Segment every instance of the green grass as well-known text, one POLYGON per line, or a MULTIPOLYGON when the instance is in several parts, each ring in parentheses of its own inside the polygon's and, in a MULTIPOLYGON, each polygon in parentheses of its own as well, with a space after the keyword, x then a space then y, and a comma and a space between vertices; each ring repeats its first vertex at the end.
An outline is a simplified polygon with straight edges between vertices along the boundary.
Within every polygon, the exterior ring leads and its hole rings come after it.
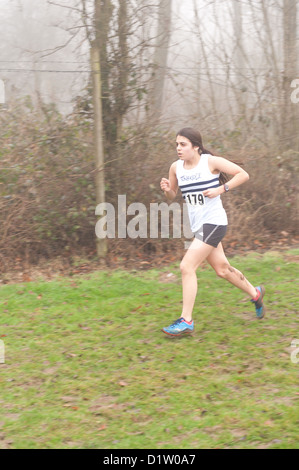
POLYGON ((256 320, 253 306, 242 292, 217 277, 210 268, 204 267, 198 270, 199 289, 194 315, 196 331, 192 336, 172 339, 164 335, 160 330, 181 314, 181 285, 178 264, 165 269, 142 272, 100 271, 92 274, 56 280, 2 286, 0 308, 1 317, 0 338, 5 344, 5 363, 0 365, 0 448, 96 448, 119 449, 280 448, 298 448, 299 401, 299 364, 291 361, 291 340, 299 339, 298 318, 298 270, 295 262, 299 249, 280 254, 276 252, 231 259, 231 263, 255 285, 262 280, 266 287, 267 317, 261 321, 256 320), (169 271, 175 275, 167 278, 169 271))

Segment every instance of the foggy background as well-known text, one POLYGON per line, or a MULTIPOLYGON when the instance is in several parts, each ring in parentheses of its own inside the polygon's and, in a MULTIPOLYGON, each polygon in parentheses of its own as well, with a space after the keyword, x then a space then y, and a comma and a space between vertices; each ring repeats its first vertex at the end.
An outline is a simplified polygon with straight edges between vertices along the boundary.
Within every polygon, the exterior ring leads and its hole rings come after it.
MULTIPOLYGON (((258 222, 260 236, 264 240, 283 236, 289 241, 296 237, 298 210, 296 192, 299 140, 298 2, 294 0, 183 0, 124 1, 110 0, 39 0, 0 0, 1 21, 0 40, 0 77, 6 94, 1 105, 1 206, 3 234, 3 254, 15 250, 28 255, 37 246, 44 255, 63 252, 79 244, 81 248, 94 245, 95 206, 102 201, 116 202, 118 194, 129 194, 129 202, 138 201, 146 204, 162 200, 159 184, 160 178, 167 175, 170 164, 175 159, 174 134, 180 127, 190 126, 198 128, 203 136, 204 145, 214 153, 244 163, 251 176, 250 187, 242 188, 225 204, 236 231, 228 235, 239 242, 256 238, 253 227, 258 222), (13 215, 22 221, 22 226, 10 223, 13 215)), ((141 248, 156 253, 165 248, 142 243, 141 248)))
MULTIPOLYGON (((283 104, 283 90, 281 86, 285 72, 284 38, 283 10, 298 2, 270 0, 256 1, 190 0, 165 2, 171 9, 171 20, 167 50, 166 73, 163 94, 163 116, 167 119, 176 118, 178 122, 198 115, 200 109, 205 115, 213 115, 218 126, 226 127, 240 110, 241 103, 245 106, 249 118, 254 118, 262 100, 265 105, 264 114, 275 113, 276 108, 283 104)), ((73 110, 73 99, 86 87, 90 74, 89 46, 82 18, 83 1, 73 0, 57 2, 44 0, 37 2, 30 0, 0 0, 1 14, 1 79, 5 82, 6 99, 8 103, 13 99, 28 94, 35 100, 39 99, 47 103, 54 102, 61 113, 66 114, 73 110)), ((133 45, 136 40, 147 42, 146 52, 142 51, 143 61, 152 62, 155 46, 157 42, 157 17, 159 2, 140 2, 128 1, 133 6, 131 23, 140 23, 131 27, 129 42, 133 45), (145 5, 143 19, 137 16, 138 6, 145 5)), ((290 60, 290 68, 294 73, 290 80, 298 76, 298 34, 295 30, 296 53, 290 60)), ((93 13, 93 1, 85 1, 89 14, 87 21, 91 22, 93 13)), ((290 29, 295 19, 290 17, 290 29)), ((117 1, 114 6, 116 15, 117 1)), ((289 98, 292 91, 290 87, 289 98)))

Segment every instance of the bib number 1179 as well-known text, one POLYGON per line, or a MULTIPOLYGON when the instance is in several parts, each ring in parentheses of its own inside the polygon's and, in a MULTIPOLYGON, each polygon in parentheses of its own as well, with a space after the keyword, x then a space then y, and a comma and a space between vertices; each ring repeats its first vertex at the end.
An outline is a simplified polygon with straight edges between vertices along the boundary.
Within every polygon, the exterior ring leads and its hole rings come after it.
POLYGON ((186 202, 194 206, 199 205, 203 205, 205 204, 205 200, 204 196, 202 192, 198 192, 200 193, 188 193, 185 197, 186 202))

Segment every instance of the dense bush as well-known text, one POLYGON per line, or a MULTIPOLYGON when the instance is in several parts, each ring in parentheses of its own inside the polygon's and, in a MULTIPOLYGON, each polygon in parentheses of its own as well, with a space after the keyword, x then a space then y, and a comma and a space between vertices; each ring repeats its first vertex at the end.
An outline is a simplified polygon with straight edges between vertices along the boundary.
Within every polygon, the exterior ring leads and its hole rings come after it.
POLYGON ((86 121, 81 122, 76 115, 64 120, 54 108, 48 107, 38 111, 32 109, 29 101, 26 106, 22 102, 10 110, 4 111, 1 115, 0 198, 1 221, 0 236, 1 261, 5 264, 5 259, 26 254, 32 259, 41 254, 49 256, 69 250, 84 240, 93 244, 94 224, 94 197, 92 140, 90 126, 86 121))
MULTIPOLYGON (((70 117, 63 118, 52 105, 38 110, 33 108, 29 99, 1 112, 0 181, 0 251, 2 270, 17 257, 25 257, 32 262, 40 256, 51 257, 85 249, 95 252, 95 203, 92 123, 88 113, 83 113, 77 108, 70 117)), ((298 228, 298 200, 296 196, 296 177, 298 170, 298 152, 290 150, 278 155, 266 155, 255 146, 253 154, 238 151, 239 142, 231 136, 229 140, 230 149, 226 148, 226 140, 214 135, 205 137, 204 142, 215 153, 238 161, 242 160, 250 175, 250 181, 222 199, 229 215, 230 227, 228 235, 230 240, 247 243, 254 239, 285 234, 293 236, 298 228)), ((159 183, 162 176, 167 176, 170 164, 176 159, 175 144, 175 132, 157 128, 136 127, 125 130, 120 142, 116 145, 106 166, 105 176, 106 200, 116 205, 118 194, 126 194, 128 205, 134 202, 142 202, 148 207, 151 202, 162 202, 164 198, 160 190, 159 183)), ((124 256, 134 258, 137 248, 145 253, 158 254, 175 249, 178 245, 178 240, 118 239, 109 241, 110 252, 120 253, 124 256)))

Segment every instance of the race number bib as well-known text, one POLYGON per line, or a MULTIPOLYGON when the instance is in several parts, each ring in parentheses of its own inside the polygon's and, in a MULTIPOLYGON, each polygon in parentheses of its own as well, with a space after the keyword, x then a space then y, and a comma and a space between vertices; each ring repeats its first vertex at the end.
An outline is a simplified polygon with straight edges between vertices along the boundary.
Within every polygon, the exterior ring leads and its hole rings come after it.
POLYGON ((186 194, 184 197, 186 202, 191 205, 194 206, 203 206, 205 203, 205 198, 202 192, 192 193, 193 192, 186 194))

